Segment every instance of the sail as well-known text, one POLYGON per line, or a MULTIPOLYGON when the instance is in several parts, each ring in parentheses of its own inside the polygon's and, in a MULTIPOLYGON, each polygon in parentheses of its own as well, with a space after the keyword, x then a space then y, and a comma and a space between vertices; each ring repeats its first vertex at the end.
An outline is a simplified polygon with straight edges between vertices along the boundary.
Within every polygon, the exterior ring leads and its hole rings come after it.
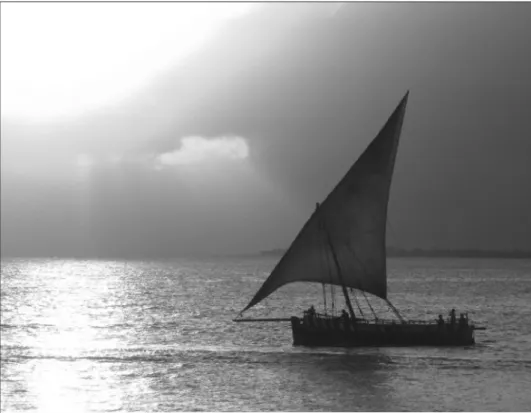
POLYGON ((396 154, 409 92, 408 91, 378 134, 342 179, 306 223, 282 258, 251 301, 242 312, 255 305, 283 285, 298 281, 315 282, 338 285, 355 288, 385 299, 387 295, 386 250, 386 226, 389 195, 396 154))

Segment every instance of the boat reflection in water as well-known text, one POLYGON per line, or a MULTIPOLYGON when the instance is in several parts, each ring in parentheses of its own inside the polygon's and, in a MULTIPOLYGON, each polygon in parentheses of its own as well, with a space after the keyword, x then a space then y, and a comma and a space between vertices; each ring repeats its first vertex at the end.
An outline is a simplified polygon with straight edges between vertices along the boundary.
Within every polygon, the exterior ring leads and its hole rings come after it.
POLYGON ((314 212, 251 301, 234 321, 290 321, 295 345, 346 347, 367 346, 474 345, 474 330, 485 328, 472 325, 464 316, 457 322, 454 309, 448 323, 441 318, 432 322, 420 321, 406 321, 387 298, 386 241, 387 208, 398 145, 408 99, 408 91, 378 134, 342 179, 322 203, 318 204, 314 212), (340 317, 318 314, 313 309, 301 318, 296 317, 272 319, 243 319, 240 314, 257 304, 283 285, 300 281, 322 283, 326 309, 326 286, 330 286, 330 294, 334 303, 334 286, 340 286, 348 309, 340 317), (384 300, 397 317, 397 321, 379 320, 367 297, 366 292, 384 300), (365 319, 357 298, 356 291, 362 293, 374 316, 373 322, 365 319), (355 313, 349 294, 349 288, 359 311, 359 317, 355 313))

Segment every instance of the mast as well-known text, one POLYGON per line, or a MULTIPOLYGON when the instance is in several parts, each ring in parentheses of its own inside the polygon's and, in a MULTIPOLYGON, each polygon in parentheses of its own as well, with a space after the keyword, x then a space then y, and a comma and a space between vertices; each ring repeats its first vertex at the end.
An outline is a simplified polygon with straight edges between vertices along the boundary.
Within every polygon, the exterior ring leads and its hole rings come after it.
POLYGON ((338 275, 342 282, 341 281, 341 286, 350 315, 353 320, 356 318, 352 306, 348 293, 347 289, 343 281, 343 277, 341 272, 339 263, 328 233, 327 234, 327 238, 334 260, 338 273, 338 275))
MULTIPOLYGON (((319 220, 321 224, 322 228, 325 233, 327 242, 330 249, 332 253, 333 258, 341 284, 342 289, 345 299, 350 315, 353 320, 356 318, 354 312, 348 293, 348 291, 345 285, 342 274, 338 259, 328 232, 326 229, 325 223, 321 216, 319 216, 319 220)), ((316 205, 316 214, 319 210, 319 202, 316 205)))

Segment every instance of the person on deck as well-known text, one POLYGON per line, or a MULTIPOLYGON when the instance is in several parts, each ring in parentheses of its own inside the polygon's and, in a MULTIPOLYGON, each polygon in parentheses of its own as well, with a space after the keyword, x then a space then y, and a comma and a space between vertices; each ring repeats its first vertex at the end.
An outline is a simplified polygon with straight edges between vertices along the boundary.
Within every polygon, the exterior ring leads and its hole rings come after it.
POLYGON ((439 326, 443 326, 444 324, 444 320, 442 314, 439 314, 439 316, 437 322, 439 326))
POLYGON ((451 323, 451 324, 455 324, 456 322, 456 316, 455 309, 452 309, 450 313, 451 323))
POLYGON ((347 312, 344 308, 341 313, 341 315, 340 319, 344 330, 346 331, 350 330, 350 317, 348 312, 347 312))
POLYGON ((313 326, 315 322, 314 320, 315 316, 315 309, 313 305, 307 310, 305 312, 304 310, 303 323, 306 324, 310 326, 313 326))
POLYGON ((341 318, 346 321, 348 321, 350 317, 346 310, 344 309, 343 309, 341 314, 341 318))

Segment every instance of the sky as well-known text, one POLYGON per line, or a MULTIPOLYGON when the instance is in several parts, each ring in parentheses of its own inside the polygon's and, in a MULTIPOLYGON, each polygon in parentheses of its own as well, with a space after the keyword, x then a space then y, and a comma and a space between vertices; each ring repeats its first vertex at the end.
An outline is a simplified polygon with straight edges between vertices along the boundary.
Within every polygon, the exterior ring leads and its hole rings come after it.
POLYGON ((388 244, 406 248, 531 249, 531 142, 528 123, 531 112, 531 26, 531 3, 353 3, 284 4, 72 3, 18 4, 2 4, 1 25, 1 256, 128 257, 170 257, 191 254, 229 254, 287 247, 313 211, 315 203, 322 201, 378 132, 407 89, 410 93, 396 164, 389 207, 388 244))

